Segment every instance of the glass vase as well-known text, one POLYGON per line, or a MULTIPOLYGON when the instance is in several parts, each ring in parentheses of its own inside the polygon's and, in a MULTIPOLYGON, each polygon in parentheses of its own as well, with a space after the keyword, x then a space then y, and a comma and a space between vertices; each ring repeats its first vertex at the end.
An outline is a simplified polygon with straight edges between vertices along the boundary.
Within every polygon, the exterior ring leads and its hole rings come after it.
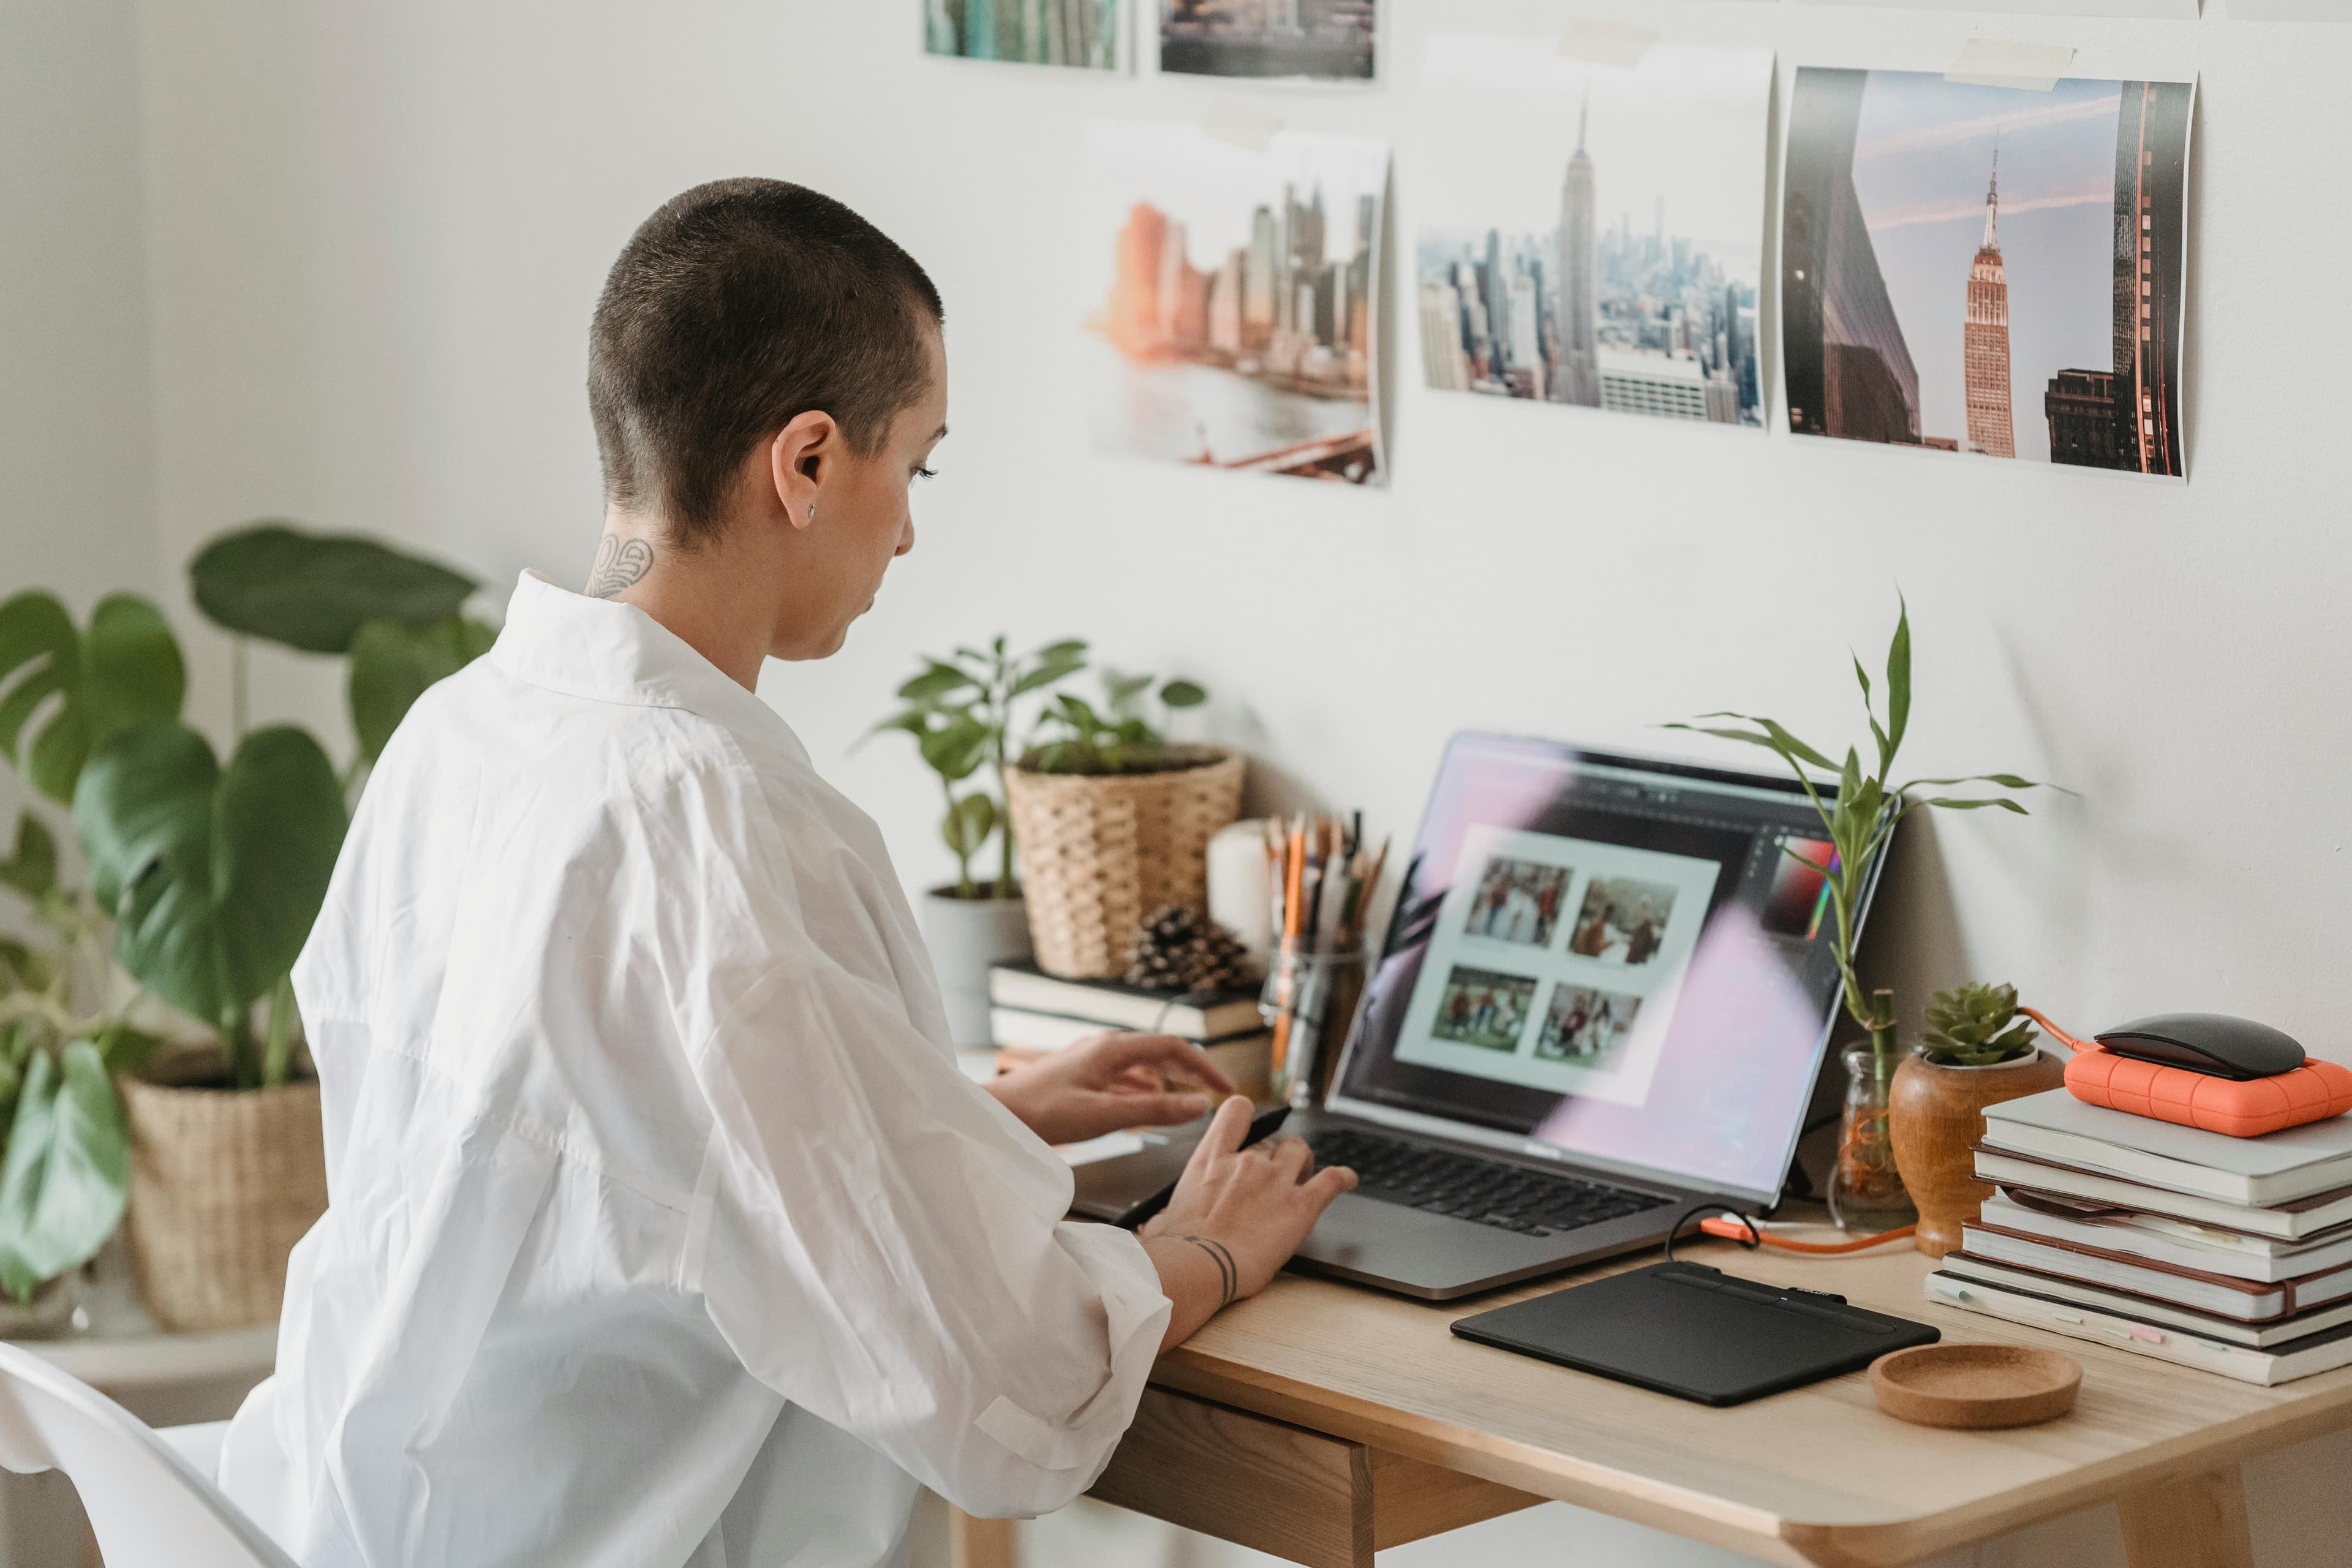
POLYGON ((1871 1235, 1914 1222, 1914 1204, 1896 1166, 1890 1121, 1890 1100, 1895 1073, 1903 1055, 1894 1045, 1890 1029, 1881 1040, 1849 1047, 1843 1055, 1848 1077, 1837 1154, 1829 1186, 1828 1204, 1832 1218, 1842 1230, 1871 1235))

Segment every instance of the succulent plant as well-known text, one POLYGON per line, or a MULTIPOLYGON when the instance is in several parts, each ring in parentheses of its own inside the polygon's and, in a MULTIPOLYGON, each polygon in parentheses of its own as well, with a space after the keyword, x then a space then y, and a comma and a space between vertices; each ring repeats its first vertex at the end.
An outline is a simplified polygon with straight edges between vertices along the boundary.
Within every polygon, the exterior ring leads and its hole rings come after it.
POLYGON ((1987 1066, 2022 1058, 2033 1051, 2037 1030, 2018 1017, 2018 994, 2015 986, 1971 984, 1937 994, 1926 1012, 1929 1027, 1924 1038, 1922 1054, 1927 1061, 1945 1066, 1987 1066))

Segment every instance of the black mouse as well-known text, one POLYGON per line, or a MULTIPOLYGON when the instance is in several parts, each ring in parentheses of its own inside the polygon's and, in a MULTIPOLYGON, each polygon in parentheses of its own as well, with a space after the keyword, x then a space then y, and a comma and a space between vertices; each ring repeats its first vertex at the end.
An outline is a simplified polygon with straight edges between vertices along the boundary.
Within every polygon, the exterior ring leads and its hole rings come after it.
POLYGON ((2304 1065, 2306 1054, 2296 1041, 2275 1028, 2246 1019, 2214 1014, 2183 1013, 2146 1017, 2096 1035, 2097 1043, 2116 1054, 2237 1080, 2264 1078, 2290 1071, 2304 1065))

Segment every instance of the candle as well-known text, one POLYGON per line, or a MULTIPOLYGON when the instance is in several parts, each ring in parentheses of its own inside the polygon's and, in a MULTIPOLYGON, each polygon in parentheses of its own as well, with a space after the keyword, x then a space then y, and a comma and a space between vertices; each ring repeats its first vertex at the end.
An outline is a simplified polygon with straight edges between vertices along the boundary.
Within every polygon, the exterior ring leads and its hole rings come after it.
POLYGON ((1272 947, 1271 913, 1271 872, 1267 861, 1262 820, 1236 822, 1214 834, 1207 847, 1208 905, 1211 918, 1239 938, 1262 970, 1267 963, 1272 947))

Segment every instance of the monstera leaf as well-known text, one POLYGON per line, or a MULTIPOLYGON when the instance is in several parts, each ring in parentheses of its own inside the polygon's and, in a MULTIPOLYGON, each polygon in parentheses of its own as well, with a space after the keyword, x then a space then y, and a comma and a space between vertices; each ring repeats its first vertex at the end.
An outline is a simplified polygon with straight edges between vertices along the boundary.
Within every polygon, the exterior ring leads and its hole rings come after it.
POLYGON ((5 1162, 0 1162, 0 1283, 19 1303, 27 1300, 38 1286, 89 1260, 114 1231, 126 1205, 129 1180, 129 1138, 122 1110, 100 1048, 88 1039, 68 1044, 60 1058, 41 1048, 30 1051, 10 1127, 5 1162))
POLYGON ((347 695, 362 761, 373 765, 412 705, 431 685, 458 671, 488 651, 499 635, 494 627, 462 616, 420 625, 374 620, 362 626, 351 644, 347 695))
POLYGON ((418 625, 454 617, 479 584, 464 574, 357 535, 314 535, 280 521, 267 521, 222 536, 201 550, 188 566, 193 595, 203 613, 224 628, 317 654, 348 653, 363 626, 375 620, 418 625))
POLYGON ((71 802, 80 769, 92 748, 123 728, 145 720, 177 718, 184 692, 184 666, 169 626, 152 604, 130 595, 110 595, 97 604, 88 630, 77 630, 63 605, 51 595, 35 590, 0 603, 0 750, 41 794, 62 804, 71 802))
POLYGON ((322 903, 347 824, 341 789, 328 757, 306 732, 288 726, 259 730, 247 736, 224 771, 203 736, 175 721, 159 720, 123 731, 97 750, 83 772, 73 815, 98 898, 117 919, 117 956, 129 972, 158 997, 220 1027, 236 1055, 248 1009, 290 969, 322 903))

